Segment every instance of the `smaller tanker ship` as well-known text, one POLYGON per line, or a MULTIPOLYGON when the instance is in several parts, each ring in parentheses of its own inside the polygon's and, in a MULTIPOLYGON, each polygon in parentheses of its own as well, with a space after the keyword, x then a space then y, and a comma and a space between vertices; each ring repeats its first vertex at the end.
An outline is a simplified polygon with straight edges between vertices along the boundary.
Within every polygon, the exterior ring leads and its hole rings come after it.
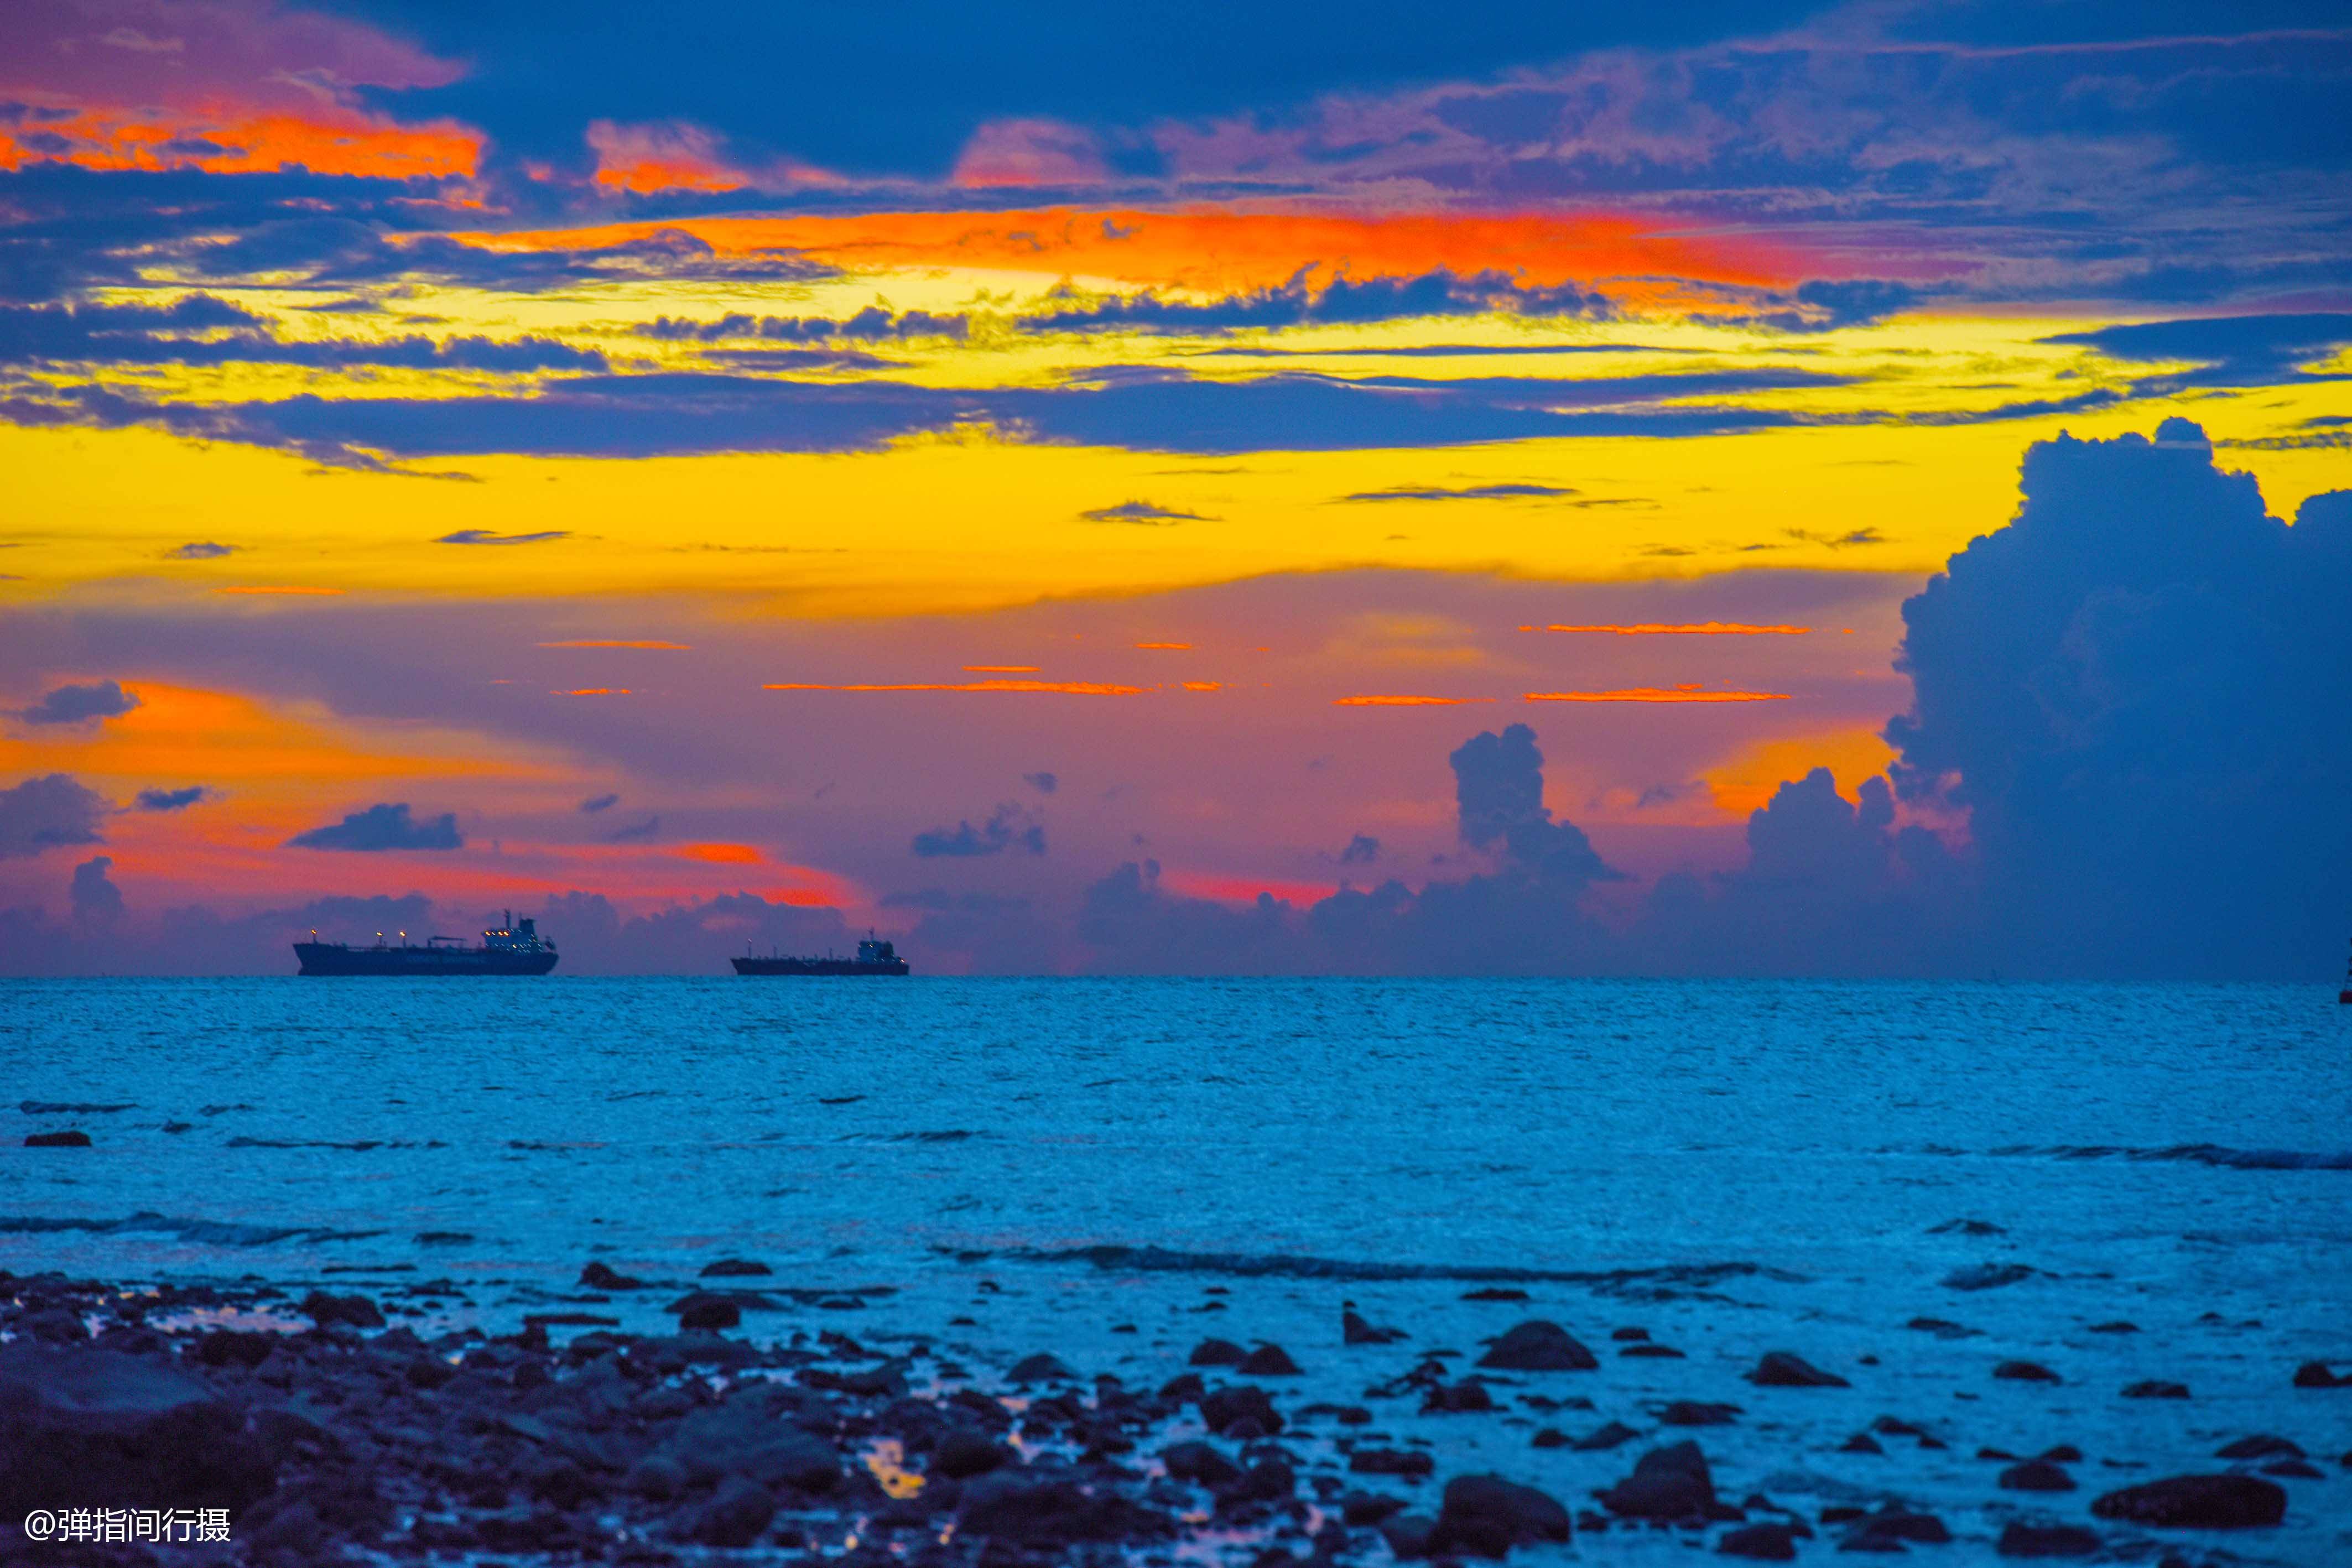
POLYGON ((910 973, 908 962, 896 954, 894 943, 870 936, 858 942, 856 957, 782 956, 759 956, 749 953, 731 960, 738 976, 850 977, 905 977, 910 973))
POLYGON ((509 910, 504 926, 483 931, 481 946, 468 947, 458 937, 434 936, 422 946, 412 945, 402 932, 396 944, 387 943, 380 932, 373 946, 359 946, 312 940, 293 944, 302 976, 424 977, 534 976, 548 974, 559 961, 555 944, 536 933, 534 918, 514 919, 509 910))

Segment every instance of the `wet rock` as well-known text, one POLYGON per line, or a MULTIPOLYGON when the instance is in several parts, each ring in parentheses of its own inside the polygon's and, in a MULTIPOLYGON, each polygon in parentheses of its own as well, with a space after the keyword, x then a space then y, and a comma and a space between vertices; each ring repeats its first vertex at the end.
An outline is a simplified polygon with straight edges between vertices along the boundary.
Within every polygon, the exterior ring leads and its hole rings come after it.
POLYGON ((1599 1451, 1613 1448, 1639 1436, 1638 1430, 1612 1420, 1589 1434, 1571 1442, 1569 1447, 1578 1451, 1599 1451))
POLYGON ((1531 1437, 1530 1446, 1538 1448, 1559 1448, 1570 1446, 1568 1435, 1557 1428, 1548 1427, 1538 1429, 1531 1437))
POLYGON ((699 1278, 726 1278, 771 1276, 774 1272, 771 1267, 759 1261, 737 1258, 723 1258, 707 1264, 698 1272, 699 1278))
POLYGON ((2352 1386, 2352 1375, 2339 1376, 2334 1374, 2326 1364, 2319 1361, 2310 1361, 2300 1364, 2292 1379, 2293 1386, 2308 1389, 2322 1389, 2352 1386))
POLYGON ((778 1500, 766 1488, 739 1474, 725 1478, 709 1500, 693 1512, 683 1533, 697 1543, 723 1548, 741 1548, 751 1546, 764 1531, 777 1511, 778 1500))
POLYGON ((1492 1341, 1489 1348, 1476 1364, 1498 1370, 1525 1371, 1593 1370, 1599 1366, 1596 1356, 1558 1324, 1545 1320, 1529 1320, 1517 1324, 1492 1341))
POLYGON ((1299 1375, 1299 1368, 1281 1345, 1266 1343, 1259 1345, 1239 1363, 1235 1370, 1243 1375, 1262 1376, 1271 1375, 1292 1376, 1299 1375))
POLYGON ((1631 1475, 1596 1496, 1604 1507, 1617 1516, 1666 1521, 1706 1514, 1717 1500, 1709 1469, 1697 1443, 1686 1441, 1652 1450, 1639 1458, 1631 1475))
POLYGON ((91 1147, 92 1141, 88 1134, 78 1130, 66 1130, 57 1132, 27 1134, 23 1140, 23 1147, 91 1147))
POLYGON ((1525 1290, 1512 1287, 1484 1287, 1465 1293, 1461 1299, 1465 1301, 1498 1302, 1503 1301, 1525 1301, 1530 1298, 1525 1290))
POLYGON ((944 1435, 934 1447, 927 1469, 928 1473, 960 1479, 985 1474, 1016 1460, 1013 1451, 983 1433, 960 1427, 944 1435))
POLYGON ((680 1330, 722 1330, 740 1325, 741 1311, 737 1301, 728 1296, 709 1292, 695 1292, 671 1304, 670 1310, 677 1315, 680 1330))
POLYGON ((2262 1474, 2290 1479, 2324 1479, 2324 1472, 2305 1460, 2295 1458, 2286 1458, 2262 1466, 2262 1474))
POLYGON ((2191 1396, 2189 1389, 2183 1384, 2157 1380, 2145 1380, 2126 1386, 2121 1392, 2121 1396, 2127 1398, 2161 1398, 2186 1399, 2191 1396))
POLYGON ((2305 1457, 2305 1450, 2290 1439, 2268 1434, 2257 1434, 2235 1440, 2217 1450, 2216 1457, 2231 1460, 2248 1461, 2279 1458, 2298 1458, 2305 1457))
POLYGON ((1996 1545, 1997 1553, 2005 1557, 2030 1558, 2074 1558, 2092 1555, 2101 1549, 2101 1541, 2095 1532, 2080 1526, 2059 1523, 2036 1524, 2014 1520, 2005 1525, 1996 1545))
POLYGON ((2056 1492, 2074 1490, 2076 1484, 2071 1475, 2059 1465, 2045 1459, 2036 1458, 2014 1465, 2000 1472, 1996 1483, 2003 1490, 2039 1492, 2056 1492))
POLYGON ((1796 1530, 1789 1524, 1775 1521, 1749 1524, 1727 1532, 1717 1543, 1718 1554, 1759 1561, 1793 1561, 1796 1556, 1796 1530))
POLYGON ((1434 1461, 1431 1455, 1424 1451, 1359 1448, 1350 1454, 1348 1467, 1352 1473, 1391 1475, 1417 1479, 1433 1474, 1434 1461))
POLYGON ((657 1501, 667 1501, 677 1499, 686 1490, 688 1483, 684 1468, 674 1459, 660 1454, 646 1454, 638 1458, 628 1469, 622 1479, 623 1488, 632 1494, 657 1501))
POLYGON ((2137 1324, 2122 1320, 2116 1320, 2092 1325, 2087 1332, 2104 1333, 2136 1333, 2140 1332, 2137 1324))
POLYGON ((1223 1489, 1219 1497, 1220 1509, 1230 1510, 1249 1504, 1286 1502, 1294 1497, 1297 1490, 1297 1475, 1291 1466, 1280 1458, 1269 1457, 1255 1463, 1235 1482, 1223 1489))
POLYGON ((385 1321, 377 1306, 366 1298, 359 1295, 338 1296, 314 1290, 302 1300, 298 1310, 322 1328, 341 1323, 362 1329, 382 1328, 385 1321))
POLYGON ((218 1329, 204 1333, 188 1347, 188 1356, 205 1365, 218 1367, 234 1364, 255 1368, 267 1359, 278 1343, 279 1336, 267 1332, 218 1329))
POLYGON ((1016 1384, 1068 1381, 1076 1376, 1067 1366, 1049 1353, 1037 1353, 1016 1362, 1007 1374, 1008 1380, 1016 1384))
POLYGON ((1645 1342, 1651 1338, 1649 1330, 1636 1326, 1624 1326, 1612 1330, 1611 1335, 1612 1342, 1627 1343, 1645 1342))
POLYGON ((578 1282, 581 1286, 598 1291, 626 1291, 644 1288, 646 1282, 638 1278, 620 1273, 600 1260, 591 1260, 582 1270, 578 1282))
POLYGON ((1732 1424, 1742 1411, 1740 1406, 1729 1404, 1692 1401, 1675 1401, 1664 1406, 1657 1414, 1662 1424, 1672 1426, 1696 1427, 1732 1424))
POLYGON ((1929 1228, 1928 1234, 1956 1234, 1972 1237, 1982 1237, 2005 1234, 2003 1228, 1996 1224, 1972 1218, 1956 1218, 1929 1228))
POLYGON ((1210 1443, 1196 1440, 1175 1443, 1162 1451, 1160 1458, 1169 1475, 1179 1479, 1193 1482, 1213 1490, 1227 1486, 1240 1479, 1244 1473, 1241 1467, 1210 1443))
POLYGON ((1192 1350, 1187 1364, 1193 1366, 1223 1367, 1239 1365, 1248 1354, 1244 1347, 1230 1341, 1212 1337, 1202 1341, 1192 1350))
POLYGON ((1567 1510, 1540 1490, 1510 1482, 1494 1475, 1464 1475, 1448 1481, 1437 1521, 1426 1542, 1431 1554, 1462 1552, 1490 1558, 1504 1558, 1511 1547, 1541 1542, 1566 1542, 1571 1536, 1571 1522, 1567 1510))
POLYGON ((1772 1351, 1765 1354, 1756 1367, 1746 1375, 1746 1380, 1758 1386, 1791 1387, 1847 1387, 1851 1385, 1843 1378, 1813 1366, 1790 1352, 1772 1351))
POLYGON ((1862 1516, 1840 1542, 1840 1551, 1879 1552, 1906 1549, 1908 1544, 1942 1544, 1950 1542, 1950 1531, 1937 1517, 1891 1503, 1874 1512, 1862 1516))
POLYGON ((1172 1532, 1166 1518, 1114 1491, 1090 1491, 1072 1478, 1033 1479, 1022 1472, 999 1472, 976 1479, 966 1486, 958 1514, 958 1535, 998 1538, 1040 1547, 1066 1546, 1079 1541, 1133 1542, 1162 1538, 1172 1532))
POLYGON ((1869 1433, 1857 1433, 1848 1438, 1839 1448, 1843 1452, 1879 1455, 1885 1452, 1884 1447, 1869 1433))
POLYGON ((1941 1282, 1945 1288, 1963 1291, 1975 1291, 2009 1286, 2032 1277, 2038 1271, 2029 1266, 2016 1263, 1988 1263, 1958 1269, 1947 1275, 1941 1282))
POLYGON ((1405 1506, 1403 1500, 1390 1495, 1356 1490, 1348 1492, 1340 1498, 1341 1517, 1346 1524, 1359 1527, 1377 1525, 1400 1512, 1405 1506))
POLYGON ((2063 1464, 2083 1462, 2084 1453, 2074 1444, 2058 1444, 2034 1457, 2045 1461, 2063 1464))
POLYGON ((1933 1333, 1938 1338, 1953 1339, 1977 1336, 1980 1332, 1949 1321, 1929 1316, 1922 1316, 1910 1319, 1906 1325, 1908 1329, 1933 1333))
POLYGON ((1396 1328, 1374 1326, 1351 1309, 1342 1313, 1343 1343, 1350 1346, 1395 1343, 1405 1337, 1404 1331, 1396 1328))
POLYGON ((1396 1558, 1404 1562, 1431 1556, 1431 1542, 1436 1529, 1436 1521, 1429 1516, 1400 1513, 1380 1523, 1377 1530, 1396 1558))
POLYGON ((1992 1375, 1994 1378, 2001 1380, 2056 1384, 2062 1381, 2058 1375, 2040 1364, 2020 1360, 2000 1362, 1995 1368, 1992 1375))
POLYGON ((2105 1494, 2092 1502, 2092 1513, 2098 1518, 2163 1528, 2231 1529, 2273 1526, 2284 1516, 2285 1490, 2273 1481, 2233 1473, 2171 1477, 2105 1494))
POLYGON ((1617 1352, 1621 1358, 1649 1359, 1686 1359, 1685 1353, 1661 1343, 1643 1342, 1625 1345, 1617 1352))
POLYGON ((1422 1408, 1422 1414, 1475 1413, 1493 1411, 1496 1407, 1490 1394, 1479 1379, 1470 1378, 1453 1385, 1441 1384, 1428 1389, 1422 1408))
POLYGON ((268 1493, 276 1483, 276 1459, 236 1409, 213 1398, 207 1387, 182 1372, 143 1357, 91 1348, 68 1349, 19 1340, 0 1347, 0 1517, 14 1522, 33 1508, 121 1507, 127 1496, 171 1500, 168 1506, 245 1509, 268 1493))
POLYGON ((808 1494, 828 1494, 841 1483, 842 1461, 829 1442, 782 1420, 756 1399, 740 1397, 697 1410, 681 1420, 659 1451, 683 1468, 690 1483, 709 1485, 730 1473, 742 1474, 768 1488, 808 1494))
POLYGON ((1197 1401, 1204 1423, 1213 1433, 1227 1434, 1244 1421, 1254 1425, 1260 1436, 1273 1436, 1284 1430, 1284 1422, 1265 1390, 1251 1385, 1236 1385, 1221 1387, 1197 1401))

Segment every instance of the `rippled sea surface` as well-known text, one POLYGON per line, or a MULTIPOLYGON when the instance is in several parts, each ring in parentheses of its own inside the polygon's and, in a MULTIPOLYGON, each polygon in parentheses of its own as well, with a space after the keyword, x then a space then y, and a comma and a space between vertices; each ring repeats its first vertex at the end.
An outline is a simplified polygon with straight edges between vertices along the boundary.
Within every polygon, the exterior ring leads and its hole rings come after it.
MULTIPOLYGON (((1690 1355, 1609 1368, 1621 1398, 1765 1398, 1735 1376, 1766 1347, 1868 1370, 1852 1407, 1780 1419, 1750 1468, 1852 1487, 1852 1457, 1818 1452, 1887 1409, 1962 1423, 1953 1448, 2106 1442, 2115 1466, 2189 1467, 2244 1431, 2286 1432, 2330 1473, 2294 1486, 2294 1518, 2253 1560, 2352 1561, 2351 1391, 2289 1390, 2295 1363, 2352 1353, 2352 1009, 2313 988, 1524 982, 599 980, 0 982, 0 1267, 131 1281, 258 1276, 384 1290, 446 1280, 461 1312, 491 1327, 572 1294, 584 1260, 677 1282, 725 1253, 763 1259, 801 1295, 747 1330, 936 1333, 955 1315, 983 1351, 1054 1350, 1148 1376, 1206 1333, 1282 1340, 1316 1376, 1342 1300, 1465 1346, 1534 1310, 1595 1341, 1638 1322, 1690 1355), (2015 1354, 2046 1362, 2066 1378, 2054 1391, 1990 1382, 1990 1366, 2015 1354), (2191 1383, 2197 1400, 2116 1404, 2122 1384, 2158 1377, 2191 1383), (18 1148, 20 1134, 73 1126, 92 1135, 89 1150, 18 1148), (1464 1302, 1465 1291, 1501 1282, 1528 1290, 1535 1305, 1464 1302), (1947 1340, 1903 1325, 1925 1315, 1979 1332, 1947 1340), (2017 1265, 2008 1284, 1967 1290, 1986 1265, 2017 1265), (2125 1318, 2139 1335, 2089 1333, 2125 1318)), ((1519 1430, 1491 1439, 1518 1465, 1623 1467, 1623 1454, 1526 1457, 1519 1430)), ((1935 1496, 1943 1458, 1904 1460, 1912 1491, 1935 1496)), ((650 1327, 661 1303, 642 1298, 600 1308, 650 1327)), ((1352 1398, 1368 1371, 1329 1371, 1352 1398)), ((1570 1490, 1589 1478, 1528 1471, 1570 1490)))

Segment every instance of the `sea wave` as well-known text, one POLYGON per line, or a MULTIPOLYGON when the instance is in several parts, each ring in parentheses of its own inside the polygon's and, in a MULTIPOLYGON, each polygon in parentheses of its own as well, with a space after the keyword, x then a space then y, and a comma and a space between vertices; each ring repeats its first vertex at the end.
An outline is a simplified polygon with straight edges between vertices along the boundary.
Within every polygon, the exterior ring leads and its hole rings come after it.
POLYGON ((1996 1157, 2036 1157, 2073 1160, 2115 1159, 2148 1163, 2178 1162, 2246 1170, 2320 1170, 2352 1171, 2352 1152, 2324 1153, 2278 1149, 2248 1149, 2202 1143, 2148 1147, 2126 1145, 2007 1145, 1989 1151, 1996 1157))
POLYGON ((343 1230, 314 1227, 275 1227, 167 1215, 144 1210, 119 1218, 0 1216, 0 1234, 48 1234, 76 1232, 99 1235, 149 1233, 173 1235, 197 1244, 227 1247, 265 1247, 293 1240, 310 1244, 369 1239, 385 1234, 382 1229, 343 1230))
MULTIPOLYGON (((1109 1272, 1194 1272, 1234 1276, 1396 1281, 1429 1281, 1486 1284, 1565 1283, 1598 1288, 1706 1288, 1738 1279, 1759 1278, 1799 1283, 1806 1277, 1748 1260, 1606 1270, 1556 1270, 1517 1266, 1339 1260, 1309 1255, 1200 1251, 1118 1244, 1101 1244, 1067 1249, 1013 1249, 994 1256, 1038 1263, 1084 1263, 1109 1272)), ((968 1260, 976 1256, 966 1251, 956 1256, 968 1260)))

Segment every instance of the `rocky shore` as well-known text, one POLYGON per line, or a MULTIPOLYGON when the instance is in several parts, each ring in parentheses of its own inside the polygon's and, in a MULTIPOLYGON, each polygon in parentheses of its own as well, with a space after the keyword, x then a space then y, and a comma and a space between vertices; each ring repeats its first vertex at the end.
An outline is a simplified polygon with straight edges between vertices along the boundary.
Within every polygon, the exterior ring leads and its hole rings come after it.
MULTIPOLYGON (((1425 1344, 1331 1301, 1329 1334, 1314 1346, 1202 1336, 1168 1376, 1134 1382, 1036 1348, 983 1360, 957 1322, 929 1337, 803 1329, 748 1337, 743 1320, 789 1294, 758 1261, 720 1259, 658 1303, 677 1332, 627 1333, 595 1298, 643 1305, 660 1287, 593 1261, 582 1271, 580 1310, 527 1315, 512 1333, 425 1327, 456 1286, 426 1281, 369 1295, 243 1286, 121 1288, 52 1275, 0 1279, 0 1561, 50 1563, 887 1562, 1010 1564, 1087 1561, 1376 1563, 1555 1555, 1569 1542, 1581 1561, 1662 1562, 1696 1549, 1736 1560, 1786 1561, 1835 1552, 2205 1564, 2305 1561, 2278 1551, 2283 1521, 2352 1515, 2352 1453, 2311 1452, 2284 1434, 2243 1432, 2179 1473, 2060 1442, 2031 1453, 1971 1441, 1965 1421, 1907 1419, 1860 1405, 1851 1368, 1762 1348, 1740 1382, 1710 1398, 1634 1401, 1615 1375, 1684 1356, 1639 1325, 1570 1328, 1529 1315, 1464 1345, 1425 1344), (1853 1428, 1837 1452, 1886 1462, 1884 1485, 1828 1487, 1812 1467, 1821 1413, 1853 1428), (140 1539, 121 1511, 226 1510, 229 1542, 140 1539), (1928 1502, 1906 1492, 1905 1454, 1965 1468, 1981 1496, 1928 1502)), ((2302 1401, 2340 1432, 2352 1379, 2317 1363, 2276 1370, 2282 1411, 2302 1401)), ((2029 1385, 2058 1375, 2035 1363, 2002 1362, 1993 1378, 2029 1385)), ((1213 1285, 1201 1306, 1230 1334, 1240 1317, 1213 1285)), ((2153 1378, 2123 1396, 2160 1402, 2187 1393, 2153 1378)), ((1529 1310, 1508 1290, 1482 1292, 1498 1311, 1529 1310)))

